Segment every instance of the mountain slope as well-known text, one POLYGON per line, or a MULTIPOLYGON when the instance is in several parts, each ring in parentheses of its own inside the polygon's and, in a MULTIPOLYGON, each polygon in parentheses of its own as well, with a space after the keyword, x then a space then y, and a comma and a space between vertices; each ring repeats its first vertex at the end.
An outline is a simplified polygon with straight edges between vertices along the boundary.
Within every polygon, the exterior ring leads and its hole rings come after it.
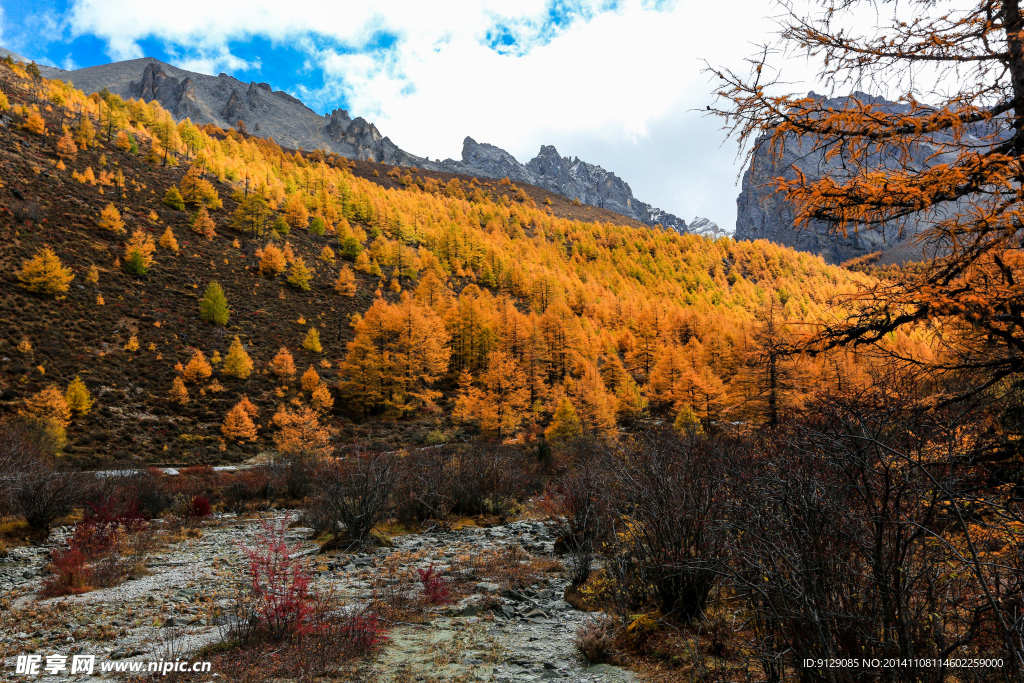
POLYGON ((285 91, 274 91, 268 83, 242 82, 224 73, 214 77, 185 70, 152 58, 141 58, 67 71, 46 66, 44 76, 68 81, 87 94, 105 89, 124 98, 137 98, 148 102, 157 101, 179 121, 188 118, 198 125, 209 124, 230 129, 242 121, 250 134, 272 138, 283 146, 310 150, 322 149, 354 159, 497 179, 508 177, 517 182, 535 185, 581 203, 610 210, 652 226, 659 224, 686 233, 686 221, 634 198, 629 185, 610 171, 575 158, 561 157, 553 146, 542 146, 538 156, 524 165, 502 149, 465 138, 461 160, 432 161, 404 151, 362 117, 351 118, 346 110, 338 109, 322 117, 285 91))
MULTIPOLYGON (((48 388, 62 391, 78 375, 97 401, 91 412, 70 421, 68 455, 84 463, 238 460, 279 446, 282 419, 313 404, 312 380, 323 385, 315 418, 333 444, 422 443, 484 435, 514 439, 534 438, 568 401, 587 430, 607 431, 669 419, 685 405, 707 423, 750 408, 747 364, 758 312, 775 292, 788 317, 812 320, 821 313, 836 314, 828 300, 868 278, 826 265, 818 258, 759 242, 742 244, 631 225, 563 218, 512 184, 432 175, 314 152, 301 156, 270 141, 217 129, 196 132, 191 165, 180 148, 163 158, 157 135, 165 115, 157 102, 121 104, 111 96, 102 107, 132 109, 121 135, 90 137, 90 126, 59 137, 63 111, 82 110, 96 130, 99 104, 57 81, 31 88, 22 69, 11 70, 6 132, 0 139, 0 269, 6 282, 0 290, 0 337, 0 414, 16 414, 48 388), (47 247, 75 277, 66 291, 51 295, 28 291, 17 275, 47 247), (238 440, 222 431, 225 416, 245 396, 259 411, 255 438, 238 440), (199 300, 211 282, 221 284, 231 315, 224 325, 202 322, 199 300), (222 365, 236 335, 255 366, 248 378, 229 375, 222 365), (159 242, 145 275, 129 272, 127 242, 159 242), (214 227, 208 237, 196 232, 194 211, 205 202, 214 227), (187 367, 200 352, 210 363, 209 375, 191 376, 187 367), (124 231, 101 216, 120 205, 124 231), (283 346, 290 350, 295 369, 277 360, 283 346), (194 203, 186 210, 174 208, 176 192, 194 203), (171 388, 186 377, 187 403, 171 388), (429 370, 409 372, 409 364, 430 362, 429 370)), ((805 386, 829 381, 825 373, 805 386)), ((602 210, 565 204, 567 210, 602 210)))

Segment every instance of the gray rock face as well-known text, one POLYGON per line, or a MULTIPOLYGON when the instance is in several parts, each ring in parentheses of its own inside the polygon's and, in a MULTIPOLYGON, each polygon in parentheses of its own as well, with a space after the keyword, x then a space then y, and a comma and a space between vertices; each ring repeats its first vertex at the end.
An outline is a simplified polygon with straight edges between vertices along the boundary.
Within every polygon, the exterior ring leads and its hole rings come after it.
POLYGON ((470 137, 464 139, 461 162, 450 159, 432 165, 435 169, 490 178, 508 177, 511 181, 538 186, 570 199, 576 198, 582 203, 610 210, 635 219, 648 225, 659 224, 682 233, 688 232, 687 224, 683 219, 635 199, 628 184, 612 172, 579 159, 560 156, 554 146, 544 145, 537 156, 523 165, 505 150, 489 144, 477 142, 470 137))
MULTIPOLYGON (((800 231, 794 225, 794 208, 783 196, 774 194, 777 178, 796 179, 795 166, 811 181, 830 176, 842 183, 845 172, 839 157, 825 161, 823 153, 815 150, 811 140, 794 137, 787 140, 779 158, 772 160, 766 150, 756 151, 742 178, 742 189, 737 201, 736 239, 752 240, 764 239, 800 250, 818 254, 831 263, 838 263, 870 253, 885 252, 887 260, 900 261, 919 259, 923 255, 922 247, 914 242, 915 236, 941 217, 941 210, 933 216, 925 214, 901 227, 894 224, 868 230, 849 229, 847 235, 831 234, 826 223, 815 221, 800 231)), ((940 153, 942 144, 950 140, 947 135, 937 134, 911 150, 911 166, 921 168, 954 160, 952 153, 940 153)), ((852 93, 849 97, 825 98, 811 92, 809 96, 823 100, 823 106, 841 109, 856 101, 883 105, 887 111, 909 113, 909 107, 859 92, 852 93)), ((896 161, 880 153, 874 153, 870 160, 880 168, 893 167, 896 161)), ((979 124, 976 133, 981 136, 987 133, 979 124)))
POLYGON ((309 149, 325 149, 353 159, 368 159, 386 163, 410 166, 424 166, 428 160, 404 152, 362 117, 351 119, 346 111, 340 109, 322 117, 304 105, 299 99, 262 82, 244 83, 224 73, 215 77, 184 70, 152 58, 144 58, 68 71, 48 67, 47 77, 64 80, 89 93, 105 89, 126 98, 140 98, 148 102, 157 101, 178 120, 188 118, 198 125, 209 123, 225 128, 234 127, 241 120, 251 134, 272 138, 285 147, 309 149))

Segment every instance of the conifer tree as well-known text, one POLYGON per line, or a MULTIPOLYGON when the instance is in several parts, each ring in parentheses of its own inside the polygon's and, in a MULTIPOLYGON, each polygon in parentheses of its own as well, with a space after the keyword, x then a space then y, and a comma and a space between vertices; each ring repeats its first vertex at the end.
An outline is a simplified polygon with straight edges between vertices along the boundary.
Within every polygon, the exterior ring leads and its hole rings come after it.
POLYGON ((244 349, 238 336, 236 335, 225 358, 222 372, 226 375, 240 379, 247 379, 251 373, 253 366, 251 359, 244 349))
POLYGON ((243 395, 238 405, 242 407, 248 415, 251 418, 255 419, 259 413, 259 408, 255 404, 250 401, 246 395, 243 395))
POLYGON ((226 297, 222 288, 217 282, 211 282, 206 289, 199 305, 200 309, 200 318, 205 322, 211 322, 217 325, 226 325, 230 314, 226 297))
POLYGON ((254 441, 257 436, 256 427, 244 405, 240 403, 234 406, 227 414, 222 424, 221 429, 222 434, 228 439, 239 442, 246 441, 254 441))
POLYGON ((287 262, 281 249, 273 244, 267 244, 263 249, 260 255, 260 270, 261 274, 268 278, 273 277, 281 273, 284 269, 287 262))
POLYGON ((309 283, 312 277, 312 272, 306 265, 304 260, 300 257, 296 257, 291 263, 287 280, 289 284, 298 289, 304 291, 309 291, 311 287, 309 283))
POLYGON ((319 334, 316 328, 311 327, 303 341, 303 348, 315 353, 321 353, 323 349, 320 340, 319 334))
POLYGON ((676 430, 682 433, 689 434, 700 434, 704 432, 700 418, 690 405, 684 405, 679 411, 673 425, 676 430))
POLYGON ((73 157, 78 153, 78 148, 73 139, 69 131, 65 131, 63 135, 59 138, 55 144, 55 149, 58 156, 62 158, 68 158, 73 157))
POLYGON ((196 349, 188 362, 184 368, 183 374, 186 381, 193 382, 200 382, 210 377, 212 373, 212 367, 201 350, 196 349))
POLYGON ((41 115, 37 112, 32 112, 21 126, 28 131, 37 135, 44 135, 46 130, 45 122, 41 115))
POLYGON ((294 363, 294 358, 290 352, 286 347, 282 347, 272 362, 274 372, 278 377, 287 378, 295 377, 296 369, 294 363))
POLYGON ((285 216, 288 223, 292 229, 307 229, 309 218, 309 213, 302 198, 301 193, 294 193, 285 206, 285 216))
POLYGON ((16 274, 23 288, 29 291, 44 294, 61 294, 68 291, 70 283, 74 276, 70 269, 64 267, 54 252, 48 247, 43 247, 32 258, 23 262, 22 267, 16 274))
POLYGON ((310 403, 311 407, 318 413, 326 413, 333 407, 334 401, 326 384, 320 383, 312 392, 310 403))
POLYGON ((177 253, 179 250, 179 246, 173 233, 172 227, 168 226, 162 235, 159 241, 159 245, 164 249, 177 253))
POLYGON ((341 295, 351 297, 355 296, 357 289, 355 276, 351 268, 347 265, 342 267, 334 284, 334 288, 335 292, 341 295))
POLYGON ((274 440, 280 454, 286 457, 309 458, 321 458, 330 455, 330 437, 327 431, 321 427, 317 413, 308 406, 303 406, 294 412, 283 407, 274 415, 273 422, 280 430, 274 434, 274 440))
POLYGON ((577 413, 574 407, 567 397, 563 397, 560 402, 545 433, 547 440, 554 442, 567 441, 582 436, 582 427, 577 413))
POLYGON ((137 276, 147 275, 153 263, 153 254, 156 247, 153 239, 148 233, 141 230, 134 230, 130 240, 125 245, 125 269, 137 276))
POLYGON ((79 148, 86 149, 95 145, 95 130, 92 124, 91 119, 88 115, 81 116, 75 140, 79 148))
POLYGON ((120 213, 112 203, 109 203, 101 212, 100 218, 98 222, 99 226, 104 229, 119 234, 125 232, 125 224, 121 217, 120 213))
POLYGON ((175 403, 182 405, 186 405, 190 400, 188 391, 181 377, 175 377, 172 384, 169 394, 170 399, 175 403))
POLYGON ((166 192, 162 200, 165 205, 169 207, 180 211, 185 209, 185 203, 177 186, 172 185, 166 192))
POLYGON ((42 423, 49 434, 61 449, 66 442, 66 430, 71 421, 71 411, 64 395, 54 386, 50 385, 25 400, 24 406, 19 412, 19 414, 42 423))
POLYGON ((94 402, 88 389, 79 376, 76 376, 68 386, 65 393, 65 399, 69 408, 80 417, 89 413, 94 402))
POLYGON ((99 273, 98 269, 95 265, 91 265, 88 270, 85 279, 86 284, 98 284, 99 277, 99 273))
POLYGON ((305 391, 312 392, 320 384, 320 380, 319 376, 313 367, 311 365, 301 377, 301 382, 302 390, 305 391))
POLYGON ((193 232, 203 236, 211 241, 216 234, 216 226, 207 209, 206 205, 202 205, 194 217, 191 226, 193 232))
POLYGON ((329 246, 325 246, 320 253, 319 258, 326 263, 330 264, 334 264, 336 259, 334 252, 329 246))

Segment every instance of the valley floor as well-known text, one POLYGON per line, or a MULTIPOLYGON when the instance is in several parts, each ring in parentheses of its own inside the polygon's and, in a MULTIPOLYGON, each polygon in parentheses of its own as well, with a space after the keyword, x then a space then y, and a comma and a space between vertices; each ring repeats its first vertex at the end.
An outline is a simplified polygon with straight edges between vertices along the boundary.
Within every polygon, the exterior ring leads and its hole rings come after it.
MULTIPOLYGON (((100 664, 202 659, 197 650, 220 641, 228 619, 235 582, 243 578, 244 547, 255 544, 262 523, 297 517, 294 512, 276 511, 245 519, 221 513, 147 558, 145 574, 115 587, 63 598, 41 599, 36 595, 50 550, 60 546, 69 529, 57 528, 43 545, 13 548, 0 565, 0 599, 9 607, 0 613, 0 654, 5 654, 4 672, 14 672, 17 654, 30 653, 56 655, 96 655, 96 674, 71 677, 78 681, 124 679, 127 673, 100 673, 100 664)), ((577 610, 561 598, 567 580, 553 571, 522 590, 504 588, 499 579, 477 582, 467 595, 446 606, 430 608, 420 623, 393 623, 389 642, 371 658, 345 664, 342 679, 354 681, 527 681, 557 679, 567 681, 633 681, 630 673, 608 665, 587 666, 574 651, 573 637, 580 625, 594 616, 577 610)), ((553 553, 553 538, 542 521, 519 521, 486 529, 471 526, 395 536, 393 548, 375 548, 363 553, 318 552, 305 527, 288 528, 287 539, 307 552, 317 589, 331 591, 341 604, 353 608, 370 600, 376 587, 400 580, 382 578, 431 566, 454 576, 468 559, 519 548, 541 563, 553 553)), ((218 677, 199 673, 186 675, 184 680, 213 681, 218 677)), ((64 674, 30 677, 36 680, 66 680, 64 674)), ((158 529, 158 538, 171 532, 158 529)))

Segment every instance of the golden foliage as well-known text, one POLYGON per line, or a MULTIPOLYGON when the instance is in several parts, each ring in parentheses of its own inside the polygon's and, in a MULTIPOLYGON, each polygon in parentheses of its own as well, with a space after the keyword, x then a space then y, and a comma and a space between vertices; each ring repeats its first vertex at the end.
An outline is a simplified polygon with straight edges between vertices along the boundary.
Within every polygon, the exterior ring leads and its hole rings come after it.
POLYGON ((68 291, 69 285, 74 276, 70 269, 64 267, 54 252, 48 247, 43 247, 32 258, 23 262, 22 267, 16 274, 21 283, 22 287, 29 291, 45 294, 60 294, 68 291))
POLYGON ((347 265, 342 267, 334 284, 334 288, 335 292, 341 295, 351 297, 355 296, 357 290, 355 276, 351 268, 347 265))
POLYGON ((274 358, 272 362, 273 370, 278 377, 289 378, 294 377, 296 370, 294 363, 294 358, 290 352, 286 347, 282 347, 278 353, 274 358))
POLYGON ((109 203, 101 212, 98 224, 102 229, 117 233, 121 233, 125 232, 125 224, 118 209, 111 203, 109 203))
POLYGON ((211 241, 216 234, 216 227, 214 221, 210 216, 205 204, 200 207, 200 208, 193 220, 191 226, 191 230, 195 233, 203 236, 211 241))
POLYGON ((303 344, 303 348, 314 353, 321 353, 323 349, 320 340, 319 333, 316 328, 311 327, 304 339, 303 344))
POLYGON ((330 411, 333 406, 334 401, 330 391, 326 384, 320 383, 312 392, 310 403, 313 409, 319 413, 324 413, 330 411))
POLYGON ((175 377, 172 384, 169 394, 171 401, 180 405, 186 405, 190 400, 188 391, 181 377, 175 377))
POLYGON ((286 265, 286 261, 283 253, 276 245, 269 243, 264 247, 259 255, 260 259, 260 273, 266 277, 274 277, 283 272, 286 265))
POLYGON ((169 225, 159 239, 159 245, 164 249, 177 253, 180 250, 172 229, 169 225))
POLYGON ((226 375, 242 379, 247 379, 251 373, 253 366, 251 359, 244 349, 237 334, 230 347, 224 362, 224 366, 222 372, 226 375))
POLYGON ((329 443, 330 437, 327 431, 321 427, 317 413, 308 406, 302 406, 294 411, 281 407, 273 417, 273 422, 280 430, 274 434, 274 440, 280 454, 286 457, 319 458, 328 456, 331 451, 329 443))
POLYGON ((290 285, 303 291, 310 291, 310 283, 313 273, 306 265, 304 260, 300 257, 296 257, 289 263, 291 263, 287 280, 290 285))
POLYGON ((245 441, 254 441, 257 436, 257 431, 248 411, 242 403, 238 403, 228 412, 221 426, 221 432, 225 438, 240 442, 245 441))
POLYGON ((212 367, 201 350, 196 349, 188 362, 184 367, 183 374, 185 380, 194 383, 200 382, 210 377, 212 373, 212 367))
POLYGON ((88 389, 79 376, 76 376, 68 386, 65 392, 65 400, 70 410, 80 416, 84 416, 89 413, 94 402, 88 389))
POLYGON ((303 391, 311 392, 320 384, 320 380, 319 376, 314 368, 311 365, 301 377, 301 386, 303 391))

